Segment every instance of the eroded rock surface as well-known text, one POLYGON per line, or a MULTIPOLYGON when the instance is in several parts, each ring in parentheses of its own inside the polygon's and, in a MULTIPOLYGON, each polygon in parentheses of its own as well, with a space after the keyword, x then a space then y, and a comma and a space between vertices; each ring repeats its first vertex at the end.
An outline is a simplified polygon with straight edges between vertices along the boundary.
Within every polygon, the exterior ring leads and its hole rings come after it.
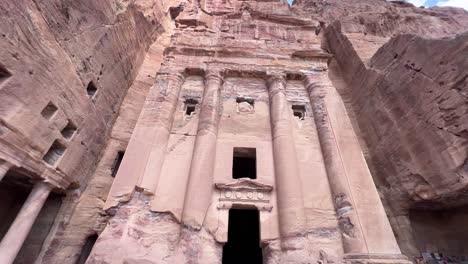
MULTIPOLYGON (((264 263, 407 263, 397 247, 411 259, 423 252, 443 251, 447 254, 468 255, 465 247, 468 230, 457 228, 466 219, 468 160, 468 12, 455 8, 421 8, 399 1, 391 3, 381 0, 296 0, 292 7, 283 2, 237 1, 174 1, 132 0, 35 1, 0 2, 0 181, 6 171, 4 190, 13 182, 47 181, 66 195, 58 212, 60 202, 46 205, 17 261, 25 263, 37 258, 36 263, 81 263, 94 245, 90 241, 100 235, 87 263, 221 263, 224 243, 228 240, 228 208, 239 208, 225 192, 215 188, 215 183, 242 189, 253 182, 231 182, 232 152, 237 147, 257 149, 259 185, 253 187, 269 203, 255 207, 259 212, 260 237, 264 263), (396 244, 361 153, 361 147, 397 239, 396 244), (125 171, 112 182, 117 171, 116 162, 128 146, 132 152, 123 161, 125 171), (337 189, 333 178, 344 174, 351 183, 349 188, 337 189), (281 180, 282 166, 278 160, 284 160, 294 184, 281 180), (284 102, 278 105, 277 92, 269 93, 270 89, 285 90, 284 102), (208 168, 214 172, 211 182, 198 178, 208 168), (293 146, 273 141, 286 135, 293 146), (332 163, 340 159, 342 171, 332 163), (336 152, 327 150, 334 141, 336 152)), ((6 205, 18 210, 21 202, 5 201, 6 205)), ((250 200, 253 194, 243 191, 235 194, 250 200)))
POLYGON ((453 208, 465 204, 466 177, 468 108, 466 79, 467 51, 468 12, 454 8, 420 8, 404 3, 386 3, 382 1, 298 1, 298 7, 302 6, 314 15, 321 14, 325 23, 325 47, 333 53, 336 66, 331 78, 354 115, 355 130, 359 132, 362 144, 367 150, 365 154, 382 197, 388 203, 387 213, 394 216, 391 220, 403 251, 409 255, 418 255, 420 250, 430 251, 435 249, 420 242, 417 248, 412 236, 411 223, 408 216, 409 210, 414 208, 433 209, 453 208))

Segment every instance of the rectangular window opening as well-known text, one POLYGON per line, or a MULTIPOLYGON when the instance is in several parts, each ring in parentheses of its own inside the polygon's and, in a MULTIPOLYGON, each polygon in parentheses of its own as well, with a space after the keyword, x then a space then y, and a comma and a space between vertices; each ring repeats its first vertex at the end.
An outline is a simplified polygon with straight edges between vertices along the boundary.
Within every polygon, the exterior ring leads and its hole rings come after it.
POLYGON ((75 133, 77 129, 75 125, 69 120, 68 119, 68 123, 65 128, 62 129, 61 133, 64 138, 68 140, 70 140, 73 136, 75 133))
POLYGON ((66 147, 57 140, 56 139, 46 154, 44 155, 43 160, 49 164, 50 165, 54 166, 57 162, 63 155, 66 149, 66 147))
POLYGON ((255 179, 257 178, 256 153, 256 148, 241 148, 235 147, 234 150, 233 157, 232 178, 235 179, 246 178, 255 179))
POLYGON ((238 97, 237 96, 236 101, 238 104, 241 103, 245 102, 249 104, 253 107, 255 103, 255 100, 251 98, 242 97, 238 97))
POLYGON ((306 110, 304 105, 294 105, 292 106, 293 114, 294 116, 299 118, 300 120, 304 120, 304 119, 306 115, 306 110))
POLYGON ((111 172, 111 176, 114 177, 116 176, 122 161, 125 153, 124 151, 118 151, 117 155, 114 161, 111 172))
POLYGON ((198 104, 198 101, 194 99, 186 99, 185 104, 185 114, 186 116, 190 116, 194 114, 196 109, 196 105, 198 104))
POLYGON ((45 108, 41 111, 41 115, 45 118, 49 120, 55 115, 58 110, 58 108, 51 102, 49 102, 45 108))
POLYGON ((263 263, 262 249, 260 246, 260 230, 259 211, 256 209, 229 209, 228 230, 228 242, 224 245, 223 249, 222 264, 236 264, 240 263, 261 264, 263 263))

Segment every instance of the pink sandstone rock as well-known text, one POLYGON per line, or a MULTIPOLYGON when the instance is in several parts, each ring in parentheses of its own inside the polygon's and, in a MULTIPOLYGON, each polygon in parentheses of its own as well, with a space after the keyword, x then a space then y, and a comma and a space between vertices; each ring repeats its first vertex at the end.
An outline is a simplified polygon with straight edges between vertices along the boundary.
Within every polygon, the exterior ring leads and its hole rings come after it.
MULTIPOLYGON (((44 182, 54 187, 20 252, 1 255, 18 263, 168 263, 231 263, 222 259, 234 241, 234 210, 256 210, 258 219, 248 225, 258 225, 255 249, 266 263, 406 263, 425 252, 438 252, 450 255, 468 255, 466 244, 468 153, 468 70, 468 12, 455 8, 422 8, 400 1, 390 3, 383 0, 296 0, 292 6, 283 1, 194 0, 190 1, 117 0, 113 1, 45 1, 6 1, 0 4, 0 190, 0 239, 4 236, 32 185, 44 182), (245 171, 250 167, 238 160, 254 160, 255 177, 234 179, 235 170, 245 171)), ((252 255, 242 250, 230 258, 252 255)), ((237 233, 255 231, 244 225, 237 233)))

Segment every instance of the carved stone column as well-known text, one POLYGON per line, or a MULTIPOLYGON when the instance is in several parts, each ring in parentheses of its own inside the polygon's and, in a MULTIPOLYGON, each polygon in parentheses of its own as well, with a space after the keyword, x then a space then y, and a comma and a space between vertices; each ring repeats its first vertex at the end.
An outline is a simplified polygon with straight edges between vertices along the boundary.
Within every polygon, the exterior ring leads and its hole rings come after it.
POLYGON ((305 80, 305 86, 309 93, 312 110, 318 133, 323 156, 327 172, 332 193, 337 216, 342 235, 344 251, 346 253, 368 252, 366 246, 357 214, 355 210, 350 188, 344 168, 341 162, 340 150, 336 144, 336 139, 333 133, 333 129, 330 122, 324 96, 327 96, 327 89, 332 89, 328 86, 324 85, 324 81, 319 78, 313 78, 313 76, 307 76, 305 80))
POLYGON ((120 201, 128 201, 136 186, 138 186, 147 192, 151 193, 155 190, 163 162, 170 132, 173 122, 179 96, 184 79, 183 74, 176 72, 158 73, 155 83, 148 93, 146 100, 130 140, 120 167, 113 184, 104 208, 107 209, 117 205, 120 201))
POLYGON ((9 264, 13 263, 31 229, 49 194, 53 187, 51 184, 43 182, 36 183, 8 231, 0 243, 0 263, 5 264, 9 264))
POLYGON ((183 222, 195 228, 201 228, 205 215, 211 202, 213 190, 213 176, 216 153, 216 149, 218 126, 220 117, 221 91, 223 80, 219 73, 215 72, 209 72, 205 78, 205 86, 199 118, 198 129, 193 153, 189 180, 187 189, 183 215, 183 222))
POLYGON ((305 79, 305 86, 309 93, 314 117, 318 131, 322 151, 342 235, 346 263, 379 263, 383 260, 390 261, 384 263, 409 263, 401 253, 384 210, 358 141, 351 124, 341 97, 331 83, 326 72, 309 75, 305 79))
POLYGON ((166 150, 173 123, 181 88, 185 78, 182 74, 176 73, 171 73, 162 75, 156 82, 159 87, 159 94, 154 102, 147 104, 145 102, 145 107, 153 108, 152 115, 145 115, 142 121, 146 123, 151 122, 154 127, 153 135, 151 145, 151 151, 148 158, 145 171, 143 175, 139 180, 138 186, 149 193, 154 193, 159 177, 164 160, 166 150))
POLYGON ((267 84, 269 93, 270 107, 270 115, 272 131, 274 165, 275 173, 277 195, 277 199, 279 215, 280 233, 282 237, 288 237, 293 236, 302 232, 305 225, 305 217, 301 183, 299 172, 297 157, 293 136, 291 120, 291 114, 289 108, 289 104, 286 98, 285 89, 286 84, 283 76, 278 74, 269 77, 267 84))

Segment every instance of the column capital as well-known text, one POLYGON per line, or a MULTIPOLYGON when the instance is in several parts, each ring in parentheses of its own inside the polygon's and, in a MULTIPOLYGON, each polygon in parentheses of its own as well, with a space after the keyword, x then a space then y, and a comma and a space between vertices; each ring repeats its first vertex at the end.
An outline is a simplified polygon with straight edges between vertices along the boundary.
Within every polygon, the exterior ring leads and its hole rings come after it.
POLYGON ((315 89, 322 88, 326 88, 332 86, 331 82, 326 74, 326 72, 318 72, 316 73, 308 74, 304 77, 303 81, 305 89, 311 94, 315 89))
POLYGON ((183 82, 185 79, 185 74, 184 74, 180 72, 172 72, 167 75, 167 76, 169 79, 173 79, 175 81, 179 82, 183 82))
POLYGON ((268 74, 267 79, 267 84, 268 88, 271 88, 273 85, 278 84, 278 83, 283 85, 284 87, 286 83, 285 74, 283 73, 270 73, 272 74, 268 74))
POLYGON ((181 72, 171 72, 161 71, 157 73, 156 78, 164 78, 171 79, 178 82, 183 82, 185 79, 185 74, 181 72))
POLYGON ((221 82, 225 81, 224 80, 224 78, 220 71, 214 70, 209 70, 205 75, 205 79, 206 81, 213 80, 221 82))

